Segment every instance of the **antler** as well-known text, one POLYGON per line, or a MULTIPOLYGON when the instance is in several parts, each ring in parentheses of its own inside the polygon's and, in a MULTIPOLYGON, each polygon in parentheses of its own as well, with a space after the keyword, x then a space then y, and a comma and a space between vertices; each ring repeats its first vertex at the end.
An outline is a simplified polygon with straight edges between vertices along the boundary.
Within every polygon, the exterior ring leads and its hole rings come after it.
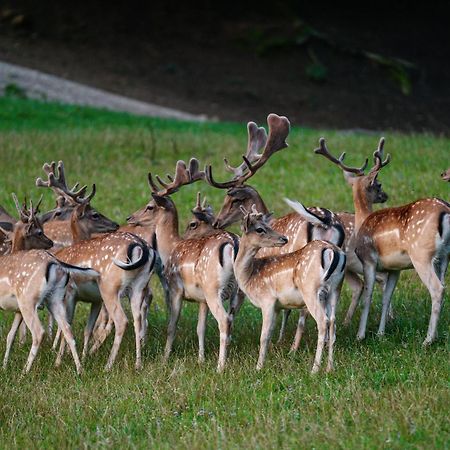
MULTIPOLYGON (((50 164, 46 163, 42 166, 47 175, 48 179, 45 183, 39 176, 36 180, 36 186, 51 188, 57 195, 61 196, 72 204, 78 204, 85 203, 86 198, 84 198, 87 189, 86 185, 81 188, 77 191, 79 183, 75 184, 72 189, 69 189, 67 185, 65 176, 64 165, 62 161, 58 161, 58 167, 53 160, 50 164)), ((89 201, 93 197, 92 192, 89 197, 89 201)), ((93 190, 95 196, 95 187, 93 190)), ((58 204, 59 200, 57 200, 58 204)))
POLYGON ((189 162, 189 168, 187 168, 186 163, 180 159, 177 163, 176 166, 175 176, 166 175, 170 183, 165 182, 156 174, 156 179, 163 188, 162 190, 154 181, 151 173, 148 174, 148 182, 153 193, 159 196, 166 196, 178 191, 181 186, 193 183, 197 181, 205 179, 205 172, 199 170, 199 161, 195 158, 191 158, 189 162))
MULTIPOLYGON (((257 152, 266 145, 267 141, 267 135, 266 130, 262 127, 258 127, 255 122, 248 122, 247 126, 248 134, 248 140, 247 151, 245 155, 245 158, 252 163, 260 159, 262 155, 257 152)), ((224 157, 225 167, 227 171, 234 174, 234 178, 238 178, 245 174, 246 169, 247 171, 247 166, 245 162, 235 168, 229 165, 228 160, 224 157)))
POLYGON ((11 193, 17 210, 18 211, 20 220, 24 223, 31 223, 35 218, 39 210, 40 205, 43 198, 42 194, 41 196, 36 206, 37 207, 33 207, 33 203, 30 198, 30 206, 27 210, 26 202, 26 198, 21 207, 17 197, 15 193, 11 193))
POLYGON ((59 161, 57 167, 54 161, 49 164, 47 163, 43 164, 43 169, 47 174, 48 179, 45 183, 39 176, 36 180, 36 186, 51 188, 55 193, 63 198, 73 205, 88 204, 95 195, 96 191, 96 187, 93 183, 91 193, 87 196, 85 196, 87 188, 87 185, 85 185, 77 191, 79 183, 75 184, 72 189, 69 189, 67 185, 65 176, 64 165, 62 161, 59 161))
POLYGON ((382 137, 379 142, 377 150, 375 151, 373 155, 374 159, 374 165, 371 169, 369 173, 372 173, 377 172, 380 170, 390 162, 390 154, 387 154, 386 158, 383 162, 383 158, 384 148, 385 139, 386 138, 382 137))
POLYGON ((326 144, 325 140, 322 136, 319 140, 319 148, 317 148, 313 151, 317 154, 320 154, 328 159, 341 168, 342 170, 356 174, 358 176, 363 176, 368 163, 368 158, 365 162, 360 168, 347 166, 342 163, 345 157, 345 151, 337 158, 332 155, 328 150, 326 144))
POLYGON ((287 147, 286 139, 290 131, 290 121, 285 117, 270 113, 267 118, 269 130, 269 135, 268 137, 263 127, 258 128, 252 121, 248 125, 249 138, 247 152, 243 157, 244 162, 236 168, 232 168, 225 159, 227 170, 232 172, 236 175, 233 179, 222 183, 215 181, 212 174, 212 165, 206 166, 206 178, 209 184, 215 187, 223 189, 241 185, 255 174, 267 161, 271 155, 287 147), (257 153, 262 146, 265 146, 261 155, 257 153))
POLYGON ((201 202, 201 193, 199 192, 197 193, 196 202, 196 206, 192 209, 192 213, 201 213, 206 214, 213 215, 213 211, 211 205, 207 204, 207 200, 206 195, 203 199, 203 202, 201 202))

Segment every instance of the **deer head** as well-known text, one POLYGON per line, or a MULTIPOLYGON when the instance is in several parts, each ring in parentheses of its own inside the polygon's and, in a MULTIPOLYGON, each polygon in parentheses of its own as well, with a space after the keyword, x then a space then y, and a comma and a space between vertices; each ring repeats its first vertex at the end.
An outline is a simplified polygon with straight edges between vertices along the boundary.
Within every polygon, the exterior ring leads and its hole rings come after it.
POLYGON ((203 236, 210 233, 214 230, 213 225, 215 218, 212 208, 208 203, 207 205, 206 196, 201 203, 201 193, 198 191, 197 196, 196 206, 191 210, 193 215, 186 228, 183 238, 186 239, 193 237, 203 236))
POLYGON ((11 251, 14 252, 23 250, 38 249, 48 249, 53 246, 53 242, 44 234, 41 223, 37 215, 42 198, 42 196, 35 208, 31 199, 29 208, 26 207, 26 200, 20 206, 16 194, 12 194, 15 205, 19 215, 19 221, 14 224, 12 231, 0 227, 1 232, 6 236, 6 240, 11 243, 11 251))
POLYGON ((57 194, 65 215, 70 210, 70 216, 71 226, 75 241, 79 239, 87 239, 96 233, 104 233, 116 231, 119 227, 117 223, 111 220, 93 208, 90 203, 96 193, 96 187, 93 183, 91 192, 86 195, 87 190, 87 186, 84 186, 77 191, 78 183, 71 189, 68 188, 65 180, 64 167, 61 160, 58 164, 58 168, 59 176, 56 175, 56 166, 54 162, 50 164, 44 164, 44 169, 49 179, 45 183, 40 177, 36 181, 36 185, 40 187, 46 187, 50 188, 57 194))
POLYGON ((441 174, 441 177, 443 181, 445 181, 450 182, 450 168, 449 168, 441 174))
POLYGON ((223 228, 239 221, 242 217, 241 205, 248 211, 254 204, 261 212, 267 212, 267 208, 256 190, 244 183, 253 176, 269 159, 275 153, 287 147, 286 139, 290 131, 290 121, 285 117, 274 114, 269 114, 267 120, 269 131, 268 138, 264 127, 259 127, 253 122, 249 122, 247 127, 248 131, 248 142, 247 151, 243 158, 243 163, 239 166, 235 168, 231 166, 225 158, 225 164, 226 170, 234 174, 231 180, 224 182, 218 182, 214 180, 211 165, 207 166, 206 171, 206 178, 208 183, 215 187, 228 190, 221 209, 214 224, 218 228, 223 228), (258 152, 263 148, 262 153, 258 152))
POLYGON ((127 218, 127 222, 132 225, 137 225, 147 227, 155 226, 157 218, 162 214, 170 213, 175 216, 177 214, 175 205, 169 196, 177 191, 180 187, 205 179, 205 172, 199 170, 199 161, 195 158, 191 158, 188 165, 180 159, 177 163, 174 177, 167 175, 168 181, 164 181, 158 176, 155 177, 160 186, 155 181, 151 173, 148 174, 148 181, 151 192, 152 198, 146 206, 140 209, 127 218))
POLYGON ((390 162, 390 154, 383 161, 383 157, 385 139, 381 138, 379 142, 377 150, 373 154, 374 163, 372 167, 366 175, 365 170, 368 164, 368 160, 360 167, 351 167, 344 164, 345 152, 341 154, 338 159, 329 152, 324 138, 319 139, 319 147, 314 150, 315 153, 323 156, 339 167, 343 172, 347 183, 351 185, 354 192, 358 192, 360 196, 363 195, 367 204, 382 203, 388 201, 388 194, 382 190, 382 185, 377 178, 380 170, 390 162))
POLYGON ((269 224, 270 219, 270 215, 265 214, 258 212, 255 205, 252 205, 251 212, 241 206, 240 208, 243 216, 242 225, 242 230, 246 240, 246 244, 250 244, 253 248, 257 249, 265 247, 280 247, 284 245, 288 242, 288 238, 282 235, 271 228, 269 224))

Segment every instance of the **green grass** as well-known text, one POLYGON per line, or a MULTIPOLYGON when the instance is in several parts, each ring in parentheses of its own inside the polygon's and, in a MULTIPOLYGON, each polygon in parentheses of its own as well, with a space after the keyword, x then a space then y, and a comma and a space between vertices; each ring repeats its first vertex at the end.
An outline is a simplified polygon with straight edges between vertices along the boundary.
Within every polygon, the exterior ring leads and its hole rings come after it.
MULTIPOLYGON (((374 336, 380 312, 380 295, 377 291, 369 322, 368 338, 362 343, 355 342, 356 322, 347 330, 338 325, 334 374, 309 375, 317 339, 314 324, 310 319, 299 353, 291 358, 287 354, 295 320, 290 323, 285 344, 272 347, 264 371, 255 372, 261 319, 259 311, 246 303, 237 319, 226 372, 220 375, 215 372, 219 338, 213 318, 209 317, 206 341, 207 361, 203 367, 196 364, 196 305, 185 304, 172 358, 167 367, 161 360, 165 334, 165 315, 161 291, 155 282, 155 310, 152 306, 150 340, 144 351, 144 370, 135 373, 132 328, 128 330, 113 372, 103 372, 111 340, 85 366, 84 376, 78 377, 68 356, 59 370, 53 367, 55 356, 46 341, 28 377, 20 375, 31 342, 22 348, 15 345, 8 370, 0 372, 0 447, 34 448, 38 447, 235 448, 239 447, 320 448, 450 448, 449 401, 449 304, 445 304, 441 316, 438 342, 426 351, 422 347, 430 312, 429 294, 411 270, 403 273, 393 298, 396 319, 388 324, 386 337, 380 341, 374 336)), ((53 205, 52 194, 34 187, 35 178, 42 175, 41 165, 46 161, 64 159, 69 182, 97 183, 97 195, 92 203, 101 211, 120 222, 149 199, 146 172, 172 173, 176 160, 197 156, 202 163, 213 162, 219 180, 226 176, 220 159, 225 155, 237 165, 246 146, 245 124, 198 124, 142 118, 91 109, 4 98, 0 100, 0 148, 1 164, 0 203, 13 212, 11 192, 36 198, 43 192, 45 208, 53 205)), ((294 123, 287 150, 279 153, 251 181, 279 216, 289 210, 280 199, 286 195, 308 204, 353 210, 350 192, 337 168, 312 153, 321 135, 327 136, 331 152, 347 151, 348 162, 358 164, 375 150, 379 136, 306 129, 294 123)), ((430 135, 403 135, 388 132, 386 136, 386 150, 392 154, 392 161, 380 177, 390 197, 388 205, 402 204, 423 196, 449 197, 449 186, 439 180, 439 173, 449 165, 450 140, 430 135)), ((198 189, 207 194, 217 212, 224 193, 200 183, 183 189, 173 197, 178 205, 183 229, 198 189)), ((5 339, 13 315, 0 313, 0 353, 4 353, 5 339)), ((75 329, 80 338, 88 309, 79 305, 75 329)), ((344 288, 338 318, 340 322, 349 303, 349 290, 344 288)))

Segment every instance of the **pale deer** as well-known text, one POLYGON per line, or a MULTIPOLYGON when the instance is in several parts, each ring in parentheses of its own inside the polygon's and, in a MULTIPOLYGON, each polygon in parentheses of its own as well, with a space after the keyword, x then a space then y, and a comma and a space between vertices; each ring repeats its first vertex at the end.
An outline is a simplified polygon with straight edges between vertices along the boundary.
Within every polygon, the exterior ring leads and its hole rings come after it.
POLYGON ((157 178, 162 187, 156 185, 149 173, 149 182, 152 193, 152 199, 145 209, 131 216, 130 221, 137 221, 143 225, 155 227, 155 242, 164 267, 164 272, 169 288, 170 306, 169 310, 170 314, 164 356, 166 360, 170 357, 183 298, 199 303, 199 311, 197 333, 199 344, 199 362, 204 362, 204 338, 207 316, 209 309, 218 323, 220 338, 219 356, 217 370, 224 370, 231 326, 235 312, 234 307, 228 314, 222 304, 227 298, 237 302, 237 287, 233 271, 233 262, 237 240, 232 234, 223 231, 210 236, 188 239, 181 239, 178 229, 178 215, 174 202, 168 197, 182 186, 205 178, 204 171, 199 171, 197 159, 191 158, 188 169, 184 161, 178 161, 175 175, 168 184, 157 178))
POLYGON ((261 309, 263 320, 260 341, 260 348, 257 369, 260 370, 263 366, 278 312, 282 309, 291 309, 306 308, 316 321, 318 332, 318 342, 312 372, 317 372, 320 366, 325 339, 328 333, 329 347, 327 372, 333 369, 333 352, 336 328, 335 315, 344 273, 346 256, 342 250, 332 243, 320 240, 311 241, 301 249, 291 253, 260 258, 256 257, 260 248, 285 246, 289 239, 271 228, 268 215, 259 213, 253 205, 252 212, 248 212, 242 207, 243 217, 243 233, 234 267, 239 286, 255 306, 261 309))
MULTIPOLYGON (((41 223, 36 216, 37 208, 30 202, 30 209, 18 208, 20 219, 14 226, 12 232, 5 230, 11 242, 11 253, 0 257, 0 309, 14 311, 16 314, 11 328, 8 334, 6 350, 2 366, 6 368, 11 348, 17 331, 23 320, 30 331, 32 336, 32 346, 24 369, 24 373, 30 370, 43 338, 44 331, 37 312, 38 308, 45 304, 56 320, 63 333, 65 338, 69 345, 78 373, 82 371, 72 332, 66 317, 65 307, 63 302, 67 287, 69 275, 76 276, 81 280, 98 280, 99 273, 89 268, 81 268, 64 263, 45 250, 51 248, 53 243, 43 232, 41 223)), ((17 207, 19 202, 15 199, 17 207)))
MULTIPOLYGON (((135 331, 136 349, 136 369, 142 368, 141 349, 141 307, 148 294, 148 286, 155 259, 154 251, 139 237, 130 233, 117 231, 118 225, 108 220, 87 214, 90 209, 89 202, 95 194, 94 186, 91 194, 76 199, 77 204, 72 211, 70 222, 73 244, 56 252, 59 259, 72 264, 91 265, 101 274, 97 284, 87 284, 74 278, 71 288, 71 294, 67 299, 69 319, 72 318, 76 299, 92 302, 91 312, 85 331, 83 357, 87 354, 88 345, 92 330, 103 302, 114 323, 115 331, 115 338, 105 370, 110 370, 117 356, 127 323, 127 319, 120 302, 122 296, 127 295, 130 299, 135 331), (92 232, 105 233, 96 238, 91 238, 92 232)), ((48 182, 37 180, 37 184, 53 188, 70 202, 73 198, 72 192, 63 184, 59 184, 53 172, 48 172, 48 182)), ((58 354, 60 359, 64 350, 63 343, 58 354)))
POLYGON ((347 180, 352 187, 355 210, 355 230, 356 236, 354 244, 355 252, 362 263, 364 276, 363 308, 357 338, 360 340, 364 339, 375 279, 377 271, 387 273, 387 280, 383 294, 381 319, 377 335, 384 335, 386 318, 392 295, 399 277, 400 271, 407 269, 414 268, 430 293, 432 304, 432 308, 427 335, 423 345, 431 344, 436 339, 436 330, 442 304, 444 291, 444 279, 448 264, 450 249, 450 204, 438 198, 427 198, 418 200, 403 206, 383 209, 372 213, 372 199, 369 194, 371 186, 376 189, 379 184, 377 177, 381 169, 390 162, 390 154, 383 160, 384 137, 381 139, 378 148, 373 155, 375 163, 367 175, 361 170, 343 165, 344 153, 338 159, 331 155, 325 145, 325 140, 321 138, 319 148, 314 151, 324 156, 343 170, 347 180))

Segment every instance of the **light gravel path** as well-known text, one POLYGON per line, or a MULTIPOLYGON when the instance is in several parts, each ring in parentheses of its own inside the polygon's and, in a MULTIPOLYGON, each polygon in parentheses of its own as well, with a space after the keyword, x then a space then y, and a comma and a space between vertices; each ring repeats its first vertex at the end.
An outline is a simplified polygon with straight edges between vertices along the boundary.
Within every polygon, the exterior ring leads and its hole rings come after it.
POLYGON ((203 121, 207 119, 205 115, 197 115, 132 99, 61 78, 38 71, 0 61, 0 93, 3 93, 6 86, 13 85, 22 89, 28 98, 53 101, 58 101, 64 103, 96 107, 153 117, 170 118, 192 121, 203 121))

